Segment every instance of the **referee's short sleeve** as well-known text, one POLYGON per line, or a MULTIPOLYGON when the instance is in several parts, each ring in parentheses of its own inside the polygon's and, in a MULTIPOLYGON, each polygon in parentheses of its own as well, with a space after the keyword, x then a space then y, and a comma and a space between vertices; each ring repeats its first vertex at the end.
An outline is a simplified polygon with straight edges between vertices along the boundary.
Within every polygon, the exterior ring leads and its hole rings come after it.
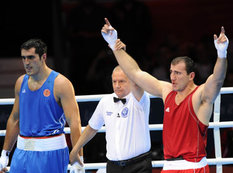
POLYGON ((96 108, 93 114, 88 123, 91 127, 92 128, 96 130, 99 130, 104 124, 104 103, 103 99, 101 99, 96 108))

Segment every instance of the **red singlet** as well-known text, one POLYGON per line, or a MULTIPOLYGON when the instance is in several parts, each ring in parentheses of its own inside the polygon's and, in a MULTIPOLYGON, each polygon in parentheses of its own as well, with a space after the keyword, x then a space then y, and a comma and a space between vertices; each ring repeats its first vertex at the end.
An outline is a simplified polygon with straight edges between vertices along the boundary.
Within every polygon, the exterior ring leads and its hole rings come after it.
POLYGON ((202 158, 206 156, 206 150, 205 150, 207 142, 207 131, 208 127, 199 121, 194 111, 192 103, 192 99, 193 93, 197 90, 197 86, 178 106, 175 102, 175 97, 177 93, 176 91, 170 92, 166 98, 164 108, 163 134, 164 156, 165 159, 181 157, 182 156, 184 160, 195 162, 199 162, 202 158))

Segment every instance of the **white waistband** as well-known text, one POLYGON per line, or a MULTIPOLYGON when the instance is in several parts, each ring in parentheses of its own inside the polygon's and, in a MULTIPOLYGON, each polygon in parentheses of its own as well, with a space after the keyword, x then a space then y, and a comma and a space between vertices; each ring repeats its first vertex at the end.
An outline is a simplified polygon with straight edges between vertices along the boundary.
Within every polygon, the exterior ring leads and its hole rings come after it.
POLYGON ((32 151, 48 151, 62 149, 67 147, 66 139, 64 134, 57 136, 46 138, 24 138, 20 136, 18 136, 17 147, 18 149, 32 151))
POLYGON ((196 169, 204 167, 207 165, 207 161, 206 157, 203 157, 201 161, 199 162, 192 162, 184 160, 169 161, 165 161, 163 168, 163 170, 181 170, 192 169, 196 169))

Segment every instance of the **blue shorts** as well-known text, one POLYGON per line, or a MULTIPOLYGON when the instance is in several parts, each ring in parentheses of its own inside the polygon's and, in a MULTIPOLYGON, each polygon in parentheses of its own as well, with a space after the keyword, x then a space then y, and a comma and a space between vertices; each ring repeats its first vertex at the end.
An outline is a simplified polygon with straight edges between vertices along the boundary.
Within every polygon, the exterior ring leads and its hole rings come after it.
POLYGON ((67 170, 69 162, 69 150, 67 146, 66 148, 62 149, 55 150, 49 151, 29 151, 23 150, 16 148, 14 152, 14 154, 11 161, 10 169, 10 173, 67 173, 67 170))

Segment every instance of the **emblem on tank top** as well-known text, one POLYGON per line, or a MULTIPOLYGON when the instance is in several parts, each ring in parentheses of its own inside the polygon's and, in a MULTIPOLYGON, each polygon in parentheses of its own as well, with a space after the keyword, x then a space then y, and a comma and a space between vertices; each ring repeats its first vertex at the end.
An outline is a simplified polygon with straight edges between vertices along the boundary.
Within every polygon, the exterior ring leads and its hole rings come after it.
POLYGON ((128 108, 126 106, 121 112, 121 116, 124 118, 126 118, 128 115, 128 108))
POLYGON ((26 90, 24 89, 23 88, 22 93, 26 93, 26 90))
POLYGON ((43 92, 43 94, 45 97, 49 97, 50 95, 50 90, 49 89, 45 89, 43 92))
POLYGON ((168 106, 165 111, 168 112, 170 112, 170 108, 168 106))
POLYGON ((109 116, 111 116, 113 113, 114 112, 106 111, 106 115, 109 116))

